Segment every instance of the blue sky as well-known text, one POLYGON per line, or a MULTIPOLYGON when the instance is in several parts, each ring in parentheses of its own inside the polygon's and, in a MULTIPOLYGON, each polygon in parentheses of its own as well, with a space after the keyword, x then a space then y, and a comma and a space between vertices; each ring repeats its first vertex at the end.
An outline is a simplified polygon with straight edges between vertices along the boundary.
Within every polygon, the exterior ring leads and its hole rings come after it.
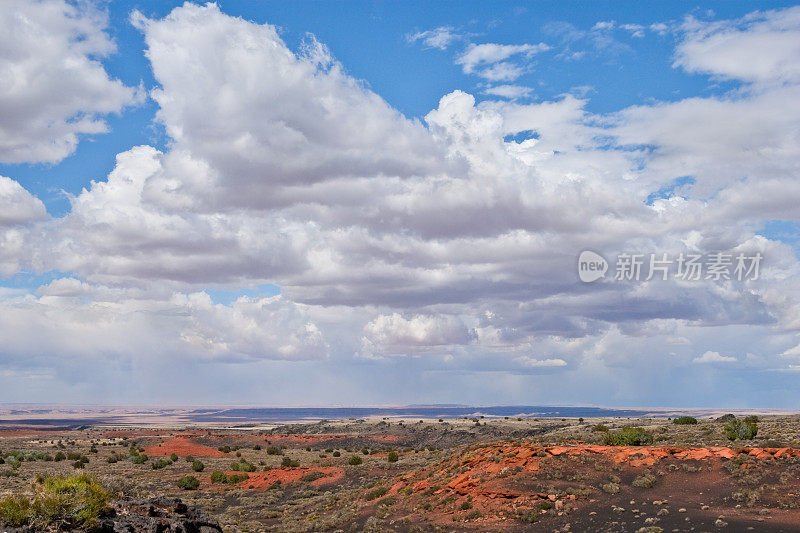
POLYGON ((791 407, 800 403, 794 384, 800 368, 800 286, 796 286, 798 240, 797 125, 800 121, 800 8, 790 2, 219 2, 215 5, 156 2, 77 3, 49 0, 39 3, 11 2, 0 8, 10 34, 0 41, 0 69, 15 83, 0 89, 0 325, 0 385, 7 384, 0 401, 44 401, 56 396, 95 403, 103 386, 112 401, 263 403, 589 403, 609 405, 718 405, 791 407), (573 265, 584 248, 611 258, 621 252, 763 254, 763 277, 744 283, 620 283, 608 278, 589 286, 579 282, 573 265), (193 369, 165 391, 161 376, 189 366, 193 369), (296 392, 303 381, 314 384, 310 397, 296 392))

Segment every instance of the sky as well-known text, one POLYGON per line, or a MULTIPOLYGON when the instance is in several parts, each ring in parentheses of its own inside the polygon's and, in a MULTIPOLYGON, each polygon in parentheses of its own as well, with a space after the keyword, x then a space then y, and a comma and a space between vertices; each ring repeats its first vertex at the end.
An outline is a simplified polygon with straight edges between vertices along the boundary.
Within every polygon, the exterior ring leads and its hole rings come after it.
POLYGON ((9 0, 0 9, 0 123, 0 402, 124 405, 388 405, 425 403, 701 407, 800 408, 800 6, 787 2, 192 2, 9 0), (605 266, 591 281, 584 278, 579 256, 605 266), (682 269, 694 257, 702 270, 695 279, 682 269), (626 269, 632 257, 641 262, 641 277, 626 269))

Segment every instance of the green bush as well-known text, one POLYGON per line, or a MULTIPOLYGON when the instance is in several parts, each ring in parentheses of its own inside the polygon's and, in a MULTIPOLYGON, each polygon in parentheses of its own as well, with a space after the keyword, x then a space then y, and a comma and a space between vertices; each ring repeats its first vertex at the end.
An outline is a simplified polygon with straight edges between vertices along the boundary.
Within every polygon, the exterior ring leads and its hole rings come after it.
POLYGON ((268 446, 266 449, 266 453, 269 455, 283 455, 283 453, 281 449, 275 446, 268 446))
POLYGON ((170 456, 170 461, 173 463, 177 462, 179 459, 178 455, 174 453, 173 452, 170 456))
POLYGON ((696 418, 689 416, 681 416, 674 419, 673 422, 674 424, 683 425, 696 425, 698 422, 696 418))
POLYGON ((363 463, 363 459, 361 457, 354 455, 348 461, 350 465, 355 466, 359 465, 363 463))
POLYGON ((332 454, 333 457, 339 457, 341 456, 341 452, 337 451, 334 451, 332 454))
POLYGON ((300 462, 296 460, 292 460, 292 459, 288 457, 284 457, 281 463, 281 467, 286 468, 295 468, 300 466, 300 462))
POLYGON ((148 456, 144 454, 138 454, 134 456, 132 460, 133 464, 143 464, 149 460, 148 456))
POLYGON ((195 459, 192 463, 192 467, 193 471, 198 472, 202 472, 204 469, 204 464, 200 461, 195 459))
POLYGON ((245 481, 249 479, 249 476, 246 474, 235 474, 237 475, 232 475, 228 477, 226 482, 229 484, 236 484, 245 481))
POLYGON ((725 424, 724 431, 728 439, 732 441, 737 440, 748 440, 754 438, 757 434, 758 430, 757 425, 757 417, 754 421, 751 417, 748 417, 743 420, 734 420, 725 424))
POLYGON ((395 451, 390 451, 387 458, 388 462, 396 462, 399 460, 399 456, 397 452, 395 451))
POLYGON ((193 476, 185 476, 177 481, 177 486, 182 489, 187 490, 195 490, 199 488, 200 483, 198 479, 193 476))
POLYGON ((172 464, 172 461, 168 459, 159 459, 159 460, 151 464, 151 466, 153 470, 162 469, 172 464))
POLYGON ((622 446, 635 446, 652 444, 654 440, 652 434, 641 428, 633 427, 623 427, 620 431, 612 432, 606 432, 603 441, 605 445, 622 446))
MULTIPOLYGON (((252 472, 256 471, 256 466, 244 460, 232 463, 231 469, 235 471, 248 472, 252 472)), ((287 458, 284 458, 284 462, 287 458)))
POLYGON ((211 478, 211 482, 215 484, 219 484, 226 483, 227 481, 227 477, 224 472, 218 471, 216 471, 212 473, 211 478))
POLYGON ((28 523, 32 514, 31 506, 31 501, 27 498, 20 496, 8 496, 0 501, 0 518, 9 525, 13 527, 20 527, 28 523))
POLYGON ((16 496, 10 496, 0 501, 0 518, 15 527, 28 526, 37 530, 51 529, 54 525, 64 529, 86 528, 90 529, 96 526, 98 519, 107 509, 111 497, 99 483, 84 473, 78 476, 66 477, 61 476, 47 478, 37 485, 37 495, 32 499, 16 496))
POLYGON ((609 428, 605 425, 601 423, 599 423, 594 426, 593 425, 592 431, 597 432, 608 432, 609 428))

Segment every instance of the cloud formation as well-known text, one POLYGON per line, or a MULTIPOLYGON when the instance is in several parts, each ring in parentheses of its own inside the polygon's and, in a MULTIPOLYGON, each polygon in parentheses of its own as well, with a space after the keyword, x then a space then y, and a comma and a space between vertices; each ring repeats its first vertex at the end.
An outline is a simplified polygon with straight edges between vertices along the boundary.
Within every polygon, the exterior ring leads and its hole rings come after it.
POLYGON ((453 27, 447 26, 441 26, 434 29, 406 34, 406 39, 410 44, 421 40, 427 47, 442 50, 447 49, 452 43, 462 38, 460 34, 456 33, 453 27))
POLYGON ((463 72, 467 74, 475 74, 489 81, 513 81, 522 75, 527 68, 526 64, 507 60, 513 57, 521 56, 525 58, 530 58, 538 53, 549 50, 549 46, 544 43, 535 44, 507 45, 492 43, 476 44, 472 43, 456 58, 456 63, 462 66, 463 72))
MULTIPOLYGON (((682 26, 675 66, 691 73, 735 77, 745 85, 726 93, 639 105, 604 115, 590 113, 587 98, 570 95, 533 103, 477 98, 461 90, 450 92, 421 120, 408 119, 347 73, 322 43, 310 37, 296 53, 288 48, 274 27, 224 15, 216 5, 185 4, 159 20, 134 13, 158 87, 151 94, 171 141, 166 151, 139 145, 117 155, 115 170, 71 199, 71 211, 61 219, 48 218, 40 202, 11 179, 0 180, 0 235, 5 241, 0 263, 5 276, 25 270, 71 273, 31 294, 0 296, 5 352, 21 365, 26 353, 45 361, 55 348, 69 355, 133 357, 140 352, 218 362, 342 360, 355 364, 402 365, 413 359, 428 373, 493 371, 515 376, 554 373, 594 394, 598 374, 612 391, 627 378, 620 369, 676 371, 696 363, 731 363, 707 366, 711 373, 742 365, 766 371, 787 367, 777 355, 796 345, 800 325, 800 288, 790 282, 800 273, 792 247, 756 233, 768 219, 797 218, 798 86, 790 73, 795 56, 780 48, 778 64, 730 68, 716 53, 718 38, 736 49, 760 35, 759 46, 767 55, 784 41, 772 34, 795 31, 776 11, 722 24, 689 20, 682 26), (609 258, 622 251, 677 253, 760 252, 767 258, 761 278, 750 283, 664 281, 579 283, 574 267, 579 252, 598 249, 609 258), (280 285, 281 297, 241 298, 229 305, 216 304, 203 289, 214 286, 235 290, 267 283, 280 285)), ((491 80, 512 80, 547 44, 470 45, 458 59, 463 71, 491 80)), ((528 95, 528 88, 507 84, 487 88, 485 93, 511 99, 528 95)), ((636 380, 621 392, 629 402, 653 390, 648 380, 636 380)), ((594 39, 613 28, 596 27, 594 39)))
POLYGON ((0 25, 5 29, 0 36, 0 95, 0 162, 12 163, 27 162, 58 162, 72 153, 82 135, 105 133, 108 128, 102 116, 118 112, 138 101, 137 90, 111 78, 98 59, 113 53, 116 47, 106 32, 107 17, 88 2, 73 3, 62 0, 46 0, 40 1, 8 0, 0 11, 0 25))

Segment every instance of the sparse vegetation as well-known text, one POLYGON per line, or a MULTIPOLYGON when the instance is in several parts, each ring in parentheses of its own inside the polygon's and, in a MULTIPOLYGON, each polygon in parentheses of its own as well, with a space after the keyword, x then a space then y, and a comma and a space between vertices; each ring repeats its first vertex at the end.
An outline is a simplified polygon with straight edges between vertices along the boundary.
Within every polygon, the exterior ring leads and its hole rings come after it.
POLYGON ((698 424, 698 420, 696 418, 689 416, 681 416, 673 419, 673 424, 684 425, 694 425, 698 424))

